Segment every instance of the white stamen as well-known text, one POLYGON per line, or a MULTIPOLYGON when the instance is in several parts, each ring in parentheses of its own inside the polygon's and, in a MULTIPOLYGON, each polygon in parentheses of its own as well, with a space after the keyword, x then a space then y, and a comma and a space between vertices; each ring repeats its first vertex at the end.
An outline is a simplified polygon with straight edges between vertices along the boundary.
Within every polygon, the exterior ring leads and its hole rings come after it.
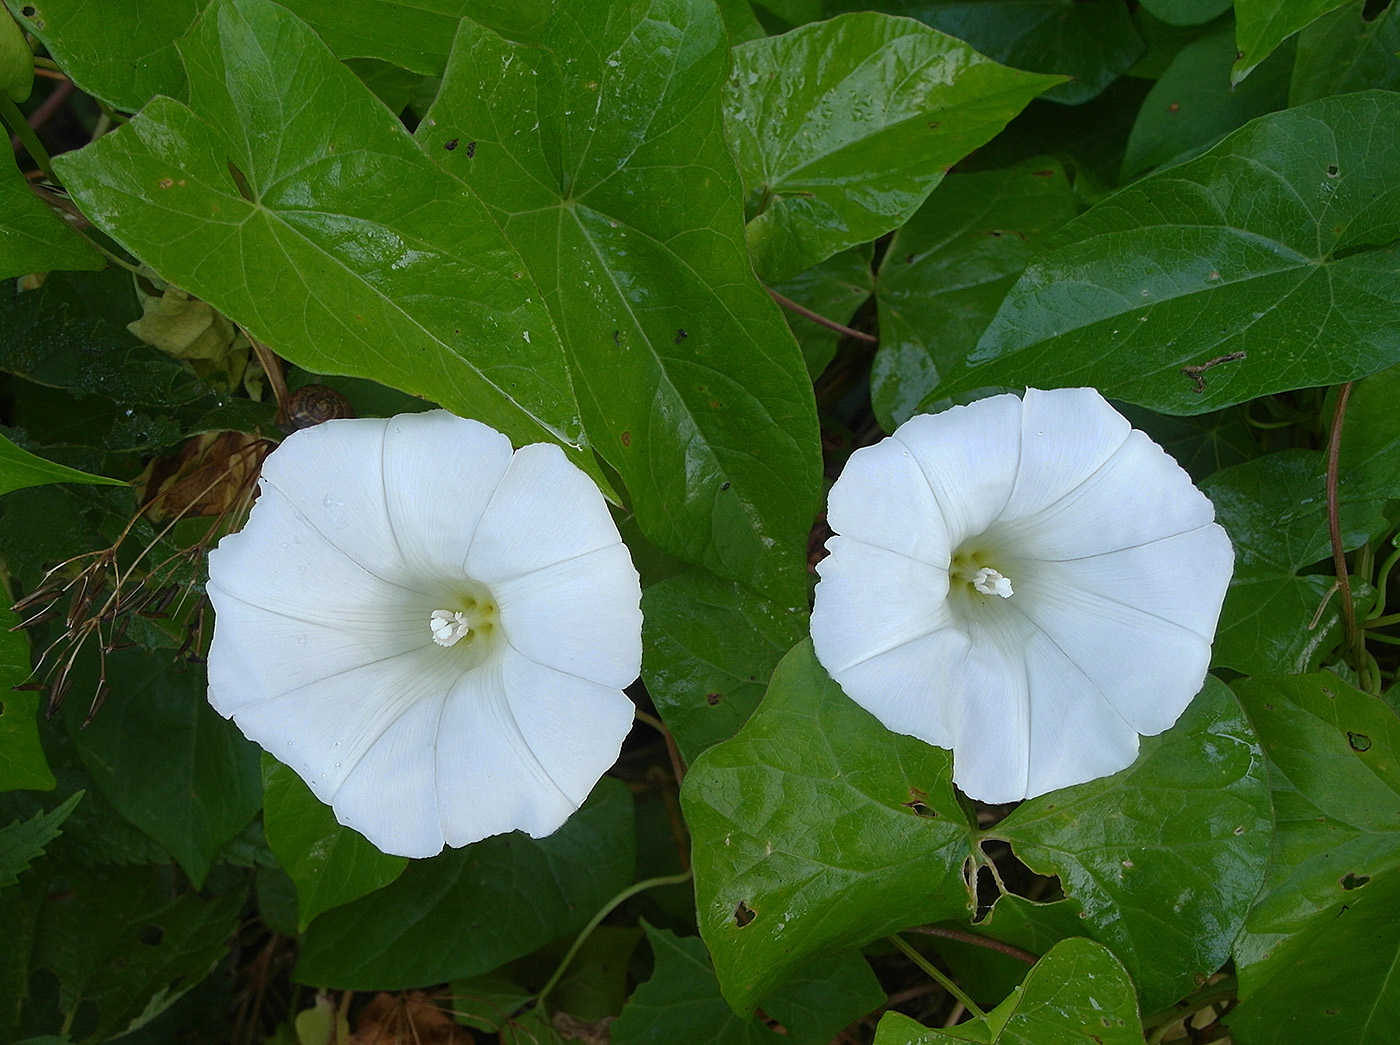
POLYGON ((998 571, 988 567, 983 567, 977 571, 972 580, 973 588, 984 595, 995 595, 1005 598, 1010 598, 1014 593, 1010 580, 998 571))
POLYGON ((458 611, 436 610, 431 614, 430 625, 434 641, 445 648, 451 646, 471 632, 470 623, 465 613, 458 611))

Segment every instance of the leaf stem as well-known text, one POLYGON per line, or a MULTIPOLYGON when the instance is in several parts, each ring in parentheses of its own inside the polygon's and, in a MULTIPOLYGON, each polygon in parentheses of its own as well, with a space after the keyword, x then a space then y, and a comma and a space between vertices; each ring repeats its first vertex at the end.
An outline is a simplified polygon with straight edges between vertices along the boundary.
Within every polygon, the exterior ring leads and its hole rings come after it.
POLYGON ((1038 955, 1005 942, 971 932, 938 926, 914 926, 903 931, 931 935, 966 943, 1001 953, 1033 966, 1039 961, 1038 955))
POLYGON ((1346 409, 1353 386, 1352 381, 1340 384, 1333 415, 1327 455, 1326 490, 1328 527, 1334 567, 1341 597, 1347 660, 1354 668, 1360 669, 1363 659, 1361 653, 1364 642, 1364 634, 1357 624, 1345 554, 1342 541, 1338 492, 1341 442, 1346 409))
POLYGON ((766 287, 768 294, 780 305, 817 324, 846 336, 869 343, 879 343, 876 336, 849 327, 828 318, 788 298, 770 287, 766 287))
POLYGON ((49 180, 58 183, 58 179, 53 174, 49 153, 39 140, 30 124, 7 93, 0 91, 0 117, 19 139, 32 158, 49 180))
POLYGON ((622 891, 608 901, 583 928, 549 979, 535 997, 536 1003, 542 1005, 548 994, 557 986, 584 943, 607 915, 626 900, 639 893, 655 887, 685 883, 691 879, 691 872, 688 870, 679 874, 651 878, 635 883, 622 891))
POLYGON ((944 989, 978 1018, 985 1018, 986 1014, 954 981, 939 970, 914 948, 897 934, 890 934, 885 938, 891 943, 923 971, 941 985, 944 989))

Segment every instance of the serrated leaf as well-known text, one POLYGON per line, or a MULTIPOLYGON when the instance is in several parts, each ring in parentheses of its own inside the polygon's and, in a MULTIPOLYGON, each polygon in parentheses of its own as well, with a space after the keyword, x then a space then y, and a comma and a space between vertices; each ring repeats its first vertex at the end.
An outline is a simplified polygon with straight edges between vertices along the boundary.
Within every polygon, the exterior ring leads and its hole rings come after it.
POLYGON ((924 1045, 960 1041, 1000 1045, 1081 1045, 1088 1040, 1103 1045, 1140 1045, 1143 1037, 1132 980, 1112 952, 1102 945, 1080 937, 1057 943, 1032 969, 1021 986, 985 1018, 971 1020, 948 1029, 930 1029, 899 1013, 887 1013, 879 1023, 874 1045, 924 1045))
POLYGON ((1251 119, 1288 106, 1288 86, 1293 63, 1293 47, 1280 48, 1246 82, 1236 86, 1230 83, 1230 68, 1236 54, 1233 27, 1228 23, 1190 42, 1179 51, 1149 92, 1129 138, 1120 180, 1124 182, 1149 169, 1166 166, 1199 153, 1251 119))
POLYGON ((970 900, 961 869, 972 853, 968 827, 951 785, 951 753, 890 732, 843 694, 816 661, 809 641, 803 641, 778 665, 762 704, 736 736, 707 750, 692 766, 682 790, 682 805, 692 832, 699 929, 714 959, 723 994, 736 1012, 749 1012, 800 967, 822 954, 858 946, 908 925, 966 915, 970 900))
POLYGON ((767 281, 788 279, 841 250, 875 239, 905 223, 952 166, 998 133, 1031 99, 1056 83, 1057 77, 1022 72, 993 62, 963 42, 914 21, 868 12, 850 14, 736 47, 725 99, 726 124, 743 179, 749 220, 746 234, 756 270, 767 281))
POLYGON ((392 990, 484 973, 582 927, 598 908, 631 882, 636 846, 631 795, 620 781, 605 777, 582 807, 554 834, 536 841, 518 832, 495 837, 412 864, 396 881, 368 896, 324 913, 309 926, 301 941, 301 956, 294 975, 298 982, 354 990, 392 990))
POLYGON ((34 691, 19 691, 15 688, 27 680, 31 672, 29 641, 26 632, 17 629, 21 618, 7 606, 0 609, 0 791, 23 789, 51 790, 57 783, 50 769, 39 737, 37 717, 41 694, 34 691))
POLYGON ((995 0, 970 3, 966 0, 886 0, 873 4, 850 0, 826 0, 824 6, 828 14, 870 7, 892 14, 910 16, 964 41, 996 61, 1015 68, 1071 77, 1071 82, 1052 88, 1045 97, 1072 106, 1093 99, 1140 57, 1145 46, 1132 25, 1126 6, 1116 3, 1065 3, 1060 0, 995 0))
POLYGON ((1237 84, 1250 74, 1285 40, 1323 15, 1346 4, 1349 0, 1235 0, 1237 58, 1232 71, 1232 83, 1237 84))
MULTIPOLYGON (((158 842, 176 859, 197 888, 202 883, 220 849, 245 828, 261 804, 258 749, 207 704, 205 673, 147 653, 133 651, 106 654, 106 680, 110 690, 101 710, 85 728, 81 722, 90 702, 77 695, 65 703, 63 713, 73 744, 100 791, 125 818, 158 842)), ((72 675, 75 694, 94 694, 98 687, 93 656, 82 658, 72 675)))
MULTIPOLYGON (((13 151, 9 151, 7 159, 0 161, 0 278, 65 269, 98 270, 106 264, 101 256, 36 195, 17 167, 13 151)), ((0 14, 0 25, 13 26, 13 22, 0 14)))
POLYGON ((1168 413, 1198 414, 1276 391, 1341 382, 1372 374, 1400 360, 1400 339, 1389 317, 1400 304, 1400 186, 1393 177, 1400 144, 1375 130, 1400 122, 1400 94, 1366 92, 1320 101, 1254 120, 1202 156, 1142 179, 1105 200, 1059 230, 1009 294, 963 370, 948 377, 941 394, 999 383, 1048 387, 1092 384, 1107 395, 1168 413))
POLYGON ((776 307, 754 278, 742 236, 739 181, 724 139, 720 100, 729 57, 724 28, 713 7, 702 0, 634 0, 612 4, 559 0, 540 47, 515 46, 467 21, 462 24, 442 90, 417 133, 430 154, 479 192, 523 257, 544 295, 567 347, 586 428, 597 451, 623 476, 642 531, 664 550, 768 593, 790 597, 804 582, 805 545, 819 490, 818 436, 811 388, 800 355, 776 307))
POLYGON ((303 932, 315 916, 333 907, 348 903, 395 880, 408 865, 407 859, 382 853, 355 831, 338 824, 330 808, 319 801, 294 771, 265 754, 262 763, 264 823, 268 846, 297 887, 297 929, 303 932))
POLYGON ((1393 4, 1368 19, 1364 0, 1353 1, 1312 23, 1299 34, 1288 104, 1299 105, 1324 97, 1372 88, 1394 90, 1400 86, 1400 63, 1395 59, 1400 47, 1400 19, 1393 4))
POLYGON ((1152 1010, 1171 1003, 1193 988, 1197 976, 1210 976, 1224 963, 1263 877, 1272 823, 1269 795, 1259 744, 1242 709, 1224 684, 1211 678, 1173 728, 1159 737, 1143 738, 1139 759, 1124 772, 1027 801, 982 837, 1008 840, 1018 857, 1037 874, 1059 876, 1067 898, 1079 906, 1087 933, 1112 949, 1132 974, 1145 1009, 1152 1010))
POLYGON ((37 813, 27 821, 12 823, 0 829, 0 889, 16 884, 18 878, 60 833, 63 823, 83 796, 83 792, 76 792, 63 803, 49 812, 37 813))
POLYGON ((216 0, 179 47, 190 79, 190 106, 159 97, 123 128, 55 161, 88 216, 167 279, 206 300, 285 357, 313 371, 368 377, 437 402, 459 414, 484 420, 521 443, 547 439, 561 443, 579 465, 598 474, 586 450, 562 350, 538 290, 524 277, 524 266, 476 197, 427 159, 391 113, 286 9, 256 0, 216 0))
POLYGON ((1056 160, 1043 155, 994 171, 950 175, 890 242, 877 276, 880 344, 870 372, 872 406, 887 432, 916 413, 947 371, 961 364, 995 313, 1003 297, 1025 267, 1039 242, 1076 214, 1079 208, 1065 171, 1056 160))
POLYGON ((148 1023, 206 977, 226 953, 243 905, 245 890, 237 887, 210 899, 179 889, 156 868, 92 868, 70 865, 64 868, 65 890, 44 899, 33 944, 32 967, 49 970, 59 980, 58 1009, 71 1022, 80 1007, 97 1012, 89 1040, 104 1041, 148 1023))
POLYGON ((692 760, 704 749, 734 735, 758 705, 775 666, 807 629, 807 607, 776 605, 743 586, 696 568, 648 587, 643 593, 643 678, 661 714, 687 760, 692 760))

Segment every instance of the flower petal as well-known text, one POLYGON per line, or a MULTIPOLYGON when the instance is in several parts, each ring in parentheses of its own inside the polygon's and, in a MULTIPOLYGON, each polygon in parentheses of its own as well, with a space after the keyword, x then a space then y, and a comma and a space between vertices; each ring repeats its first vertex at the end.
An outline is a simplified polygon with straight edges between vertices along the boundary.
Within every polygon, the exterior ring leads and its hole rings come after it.
POLYGON ((1014 520, 999 521, 990 533, 998 546, 1016 549, 1018 558, 1060 560, 1102 554, 1155 541, 1207 525, 1215 519, 1211 501, 1194 487, 1187 472, 1142 432, 1132 431, 1117 452, 1082 484, 1058 500, 1037 511, 1014 520))
POLYGON ((1070 388, 1045 391, 1028 388, 1022 403, 1020 461, 1014 488, 1000 519, 1012 520, 1040 511, 1083 483, 1120 449, 1131 431, 1130 423, 1091 388, 1070 388))
POLYGON ((943 628, 910 640, 831 674, 850 698, 877 718, 888 730, 915 737, 933 745, 950 748, 953 742, 945 720, 957 689, 952 685, 952 674, 967 654, 969 642, 966 635, 953 628, 943 628))
POLYGON ((908 448, 918 463, 941 510, 951 547, 955 548, 967 538, 983 533, 1004 509, 1015 482, 1019 458, 1021 400, 1013 394, 995 396, 964 406, 955 406, 939 414, 914 416, 891 436, 908 448))
POLYGON ((481 519, 465 563, 466 573, 488 586, 620 542, 619 535, 597 486, 587 475, 567 460, 561 449, 553 444, 532 444, 517 450, 481 519))
MULTIPOLYGON (((947 571, 844 536, 836 536, 827 541, 831 553, 816 566, 821 579, 816 588, 811 630, 816 655, 827 671, 840 681, 840 674, 855 665, 945 627, 950 619, 946 601, 949 584, 947 571)), ((862 698, 847 690, 858 702, 862 698)))
MULTIPOLYGON (((508 652, 503 663, 505 690, 515 722, 530 752, 547 769, 550 779, 574 805, 581 805, 602 775, 616 762, 623 742, 633 726, 636 709, 632 701, 617 688, 599 685, 539 664, 530 659, 508 652)), ((542 835, 555 829, 546 825, 542 835)))
POLYGON ((501 625, 511 646, 532 661, 616 689, 629 685, 640 673, 642 649, 641 638, 640 582, 626 547, 618 543, 500 582, 492 589, 500 610, 501 625))
POLYGON ((988 803, 1004 803, 1024 798, 1028 782, 1031 714, 1029 673, 1026 661, 1026 634, 1014 627, 977 625, 970 629, 968 654, 952 671, 952 689, 946 716, 954 753, 953 780, 967 795, 988 803))
POLYGON ((827 521, 835 532, 943 569, 948 567, 952 550, 944 522, 943 514, 913 453, 900 440, 890 439, 856 450, 848 460, 828 497, 827 521))
POLYGON ((460 575, 480 518, 511 461, 512 447, 507 437, 476 421, 462 419, 441 409, 420 414, 400 415, 389 420, 383 447, 383 481, 388 513, 398 545, 409 568, 427 577, 450 578, 460 575))
MULTIPOLYGON (((514 657, 508 650, 501 658, 460 678, 445 707, 434 753, 429 759, 420 751, 418 757, 435 765, 437 777, 437 810, 447 844, 460 847, 491 835, 520 829, 537 838, 554 832, 577 808, 577 802, 563 791, 529 745, 513 713, 507 688, 505 664, 514 657)), ((571 723, 578 729, 580 720, 571 717, 571 723)))
POLYGON ((389 421, 382 419, 344 419, 293 432, 263 463, 261 485, 277 489, 324 538, 369 572, 395 580, 405 567, 387 511, 382 468, 383 443, 389 421))
POLYGON ((1040 579, 1020 607, 1084 674, 1132 727, 1144 735, 1155 735, 1170 727, 1202 686, 1210 659, 1210 640, 1184 626, 1091 591, 1040 579))
POLYGON ((1031 711, 1026 798, 1109 775, 1130 766, 1137 756, 1139 736, 1090 681, 1043 632, 1028 642, 1026 656, 1031 711))

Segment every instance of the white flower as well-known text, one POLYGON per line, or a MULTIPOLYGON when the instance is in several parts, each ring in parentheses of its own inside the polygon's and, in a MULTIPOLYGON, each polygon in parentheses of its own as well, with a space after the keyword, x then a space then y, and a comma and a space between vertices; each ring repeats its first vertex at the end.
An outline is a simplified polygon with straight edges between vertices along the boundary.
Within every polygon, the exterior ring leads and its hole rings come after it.
POLYGON ((597 487, 554 446, 536 443, 513 453, 506 437, 479 423, 436 411, 383 419, 333 420, 290 436, 264 463, 259 498, 243 531, 225 538, 210 555, 208 591, 217 615, 209 663, 209 701, 249 737, 298 772, 341 823, 354 828, 385 852, 420 858, 517 828, 537 837, 554 832, 577 807, 616 758, 633 719, 633 705, 620 689, 636 679, 641 657, 639 579, 597 487))
POLYGON ((1139 737, 1168 729, 1201 687, 1208 665, 1211 641, 1233 565, 1233 548, 1209 501, 1165 452, 1109 406, 1095 390, 1082 388, 1003 395, 907 421, 888 440, 854 452, 829 497, 830 554, 820 565, 811 629, 817 657, 848 695, 890 729, 954 751, 954 779, 969 796, 993 803, 1017 800, 1114 773, 1135 761, 1139 737))

